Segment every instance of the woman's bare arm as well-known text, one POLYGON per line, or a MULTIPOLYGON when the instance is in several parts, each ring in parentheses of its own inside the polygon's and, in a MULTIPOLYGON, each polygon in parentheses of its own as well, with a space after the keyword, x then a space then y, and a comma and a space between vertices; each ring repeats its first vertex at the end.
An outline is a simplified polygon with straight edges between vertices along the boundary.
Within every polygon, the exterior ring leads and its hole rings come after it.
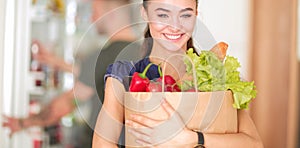
POLYGON ((106 82, 105 93, 105 97, 103 105, 98 117, 95 129, 93 140, 93 148, 100 148, 104 147, 106 148, 113 147, 117 147, 117 143, 122 129, 124 119, 123 100, 123 96, 125 91, 123 85, 117 80, 113 78, 108 78, 106 82))
POLYGON ((263 148, 263 144, 262 143, 259 135, 254 124, 249 115, 245 110, 238 110, 238 133, 236 134, 204 134, 205 144, 206 147, 209 148, 219 147, 226 148, 241 148, 239 147, 248 148, 263 148))

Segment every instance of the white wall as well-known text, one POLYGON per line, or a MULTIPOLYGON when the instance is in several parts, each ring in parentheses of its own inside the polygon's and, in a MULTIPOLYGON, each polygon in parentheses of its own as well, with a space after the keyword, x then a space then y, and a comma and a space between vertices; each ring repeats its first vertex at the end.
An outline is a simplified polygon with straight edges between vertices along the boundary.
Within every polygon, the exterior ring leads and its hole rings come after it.
POLYGON ((250 37, 250 9, 251 5, 250 4, 250 0, 199 0, 199 17, 207 27, 214 37, 218 43, 220 41, 226 41, 229 45, 228 54, 237 57, 241 64, 242 65, 241 72, 242 77, 247 78, 249 74, 248 65, 249 58, 248 53, 249 53, 250 37))

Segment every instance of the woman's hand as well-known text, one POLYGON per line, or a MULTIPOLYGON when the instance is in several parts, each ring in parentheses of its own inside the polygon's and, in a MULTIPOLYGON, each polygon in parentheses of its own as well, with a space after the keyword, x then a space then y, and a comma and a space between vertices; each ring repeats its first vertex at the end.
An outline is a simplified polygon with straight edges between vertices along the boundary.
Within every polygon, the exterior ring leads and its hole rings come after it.
POLYGON ((167 113, 168 117, 167 119, 162 121, 153 119, 146 116, 140 115, 132 115, 130 120, 125 120, 128 127, 128 132, 132 134, 132 135, 136 137, 136 142, 143 146, 156 147, 193 147, 197 142, 197 134, 194 132, 186 128, 182 120, 178 114, 170 104, 164 99, 161 104, 164 111, 167 113))

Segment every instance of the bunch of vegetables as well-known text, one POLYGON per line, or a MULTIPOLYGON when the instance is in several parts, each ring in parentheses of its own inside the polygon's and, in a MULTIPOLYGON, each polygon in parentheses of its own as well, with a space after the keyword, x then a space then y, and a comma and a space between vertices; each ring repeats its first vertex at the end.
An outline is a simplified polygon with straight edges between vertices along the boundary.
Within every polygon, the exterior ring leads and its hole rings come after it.
MULTIPOLYGON (((242 81, 240 77, 240 73, 238 70, 240 64, 237 59, 231 56, 226 56, 226 53, 228 45, 224 42, 220 42, 214 47, 208 51, 203 51, 198 55, 192 51, 194 49, 189 49, 186 54, 188 55, 184 61, 186 66, 186 75, 180 81, 176 82, 172 76, 168 75, 164 75, 164 92, 192 92, 196 91, 194 88, 201 92, 223 91, 230 90, 232 91, 234 99, 233 107, 239 109, 247 109, 251 100, 256 97, 256 93, 254 82, 250 82, 242 81), (194 79, 196 79, 197 85, 196 87, 194 85, 194 79), (193 78, 193 74, 195 71, 195 78, 193 78), (195 70, 194 72, 193 65, 195 70)), ((161 77, 150 81, 146 76, 146 73, 152 64, 150 63, 144 70, 142 73, 135 72, 132 78, 129 89, 132 92, 162 92, 162 73, 160 68, 158 65, 158 70, 161 77)))
MULTIPOLYGON (((187 56, 193 61, 191 62, 187 59, 185 60, 187 75, 193 75, 193 64, 195 69, 196 74, 197 88, 200 91, 206 92, 213 91, 222 91, 231 90, 234 98, 234 102, 233 106, 238 109, 247 109, 251 100, 256 97, 256 93, 254 82, 250 82, 242 81, 240 77, 240 73, 238 70, 240 64, 237 59, 231 56, 226 56, 225 62, 223 61, 225 57, 224 54, 219 54, 214 51, 213 52, 209 51, 202 51, 200 55, 193 53, 193 49, 189 49, 187 52, 187 56), (217 56, 222 55, 224 56, 217 56)), ((188 79, 182 81, 180 87, 183 91, 194 87, 193 79, 188 79)))

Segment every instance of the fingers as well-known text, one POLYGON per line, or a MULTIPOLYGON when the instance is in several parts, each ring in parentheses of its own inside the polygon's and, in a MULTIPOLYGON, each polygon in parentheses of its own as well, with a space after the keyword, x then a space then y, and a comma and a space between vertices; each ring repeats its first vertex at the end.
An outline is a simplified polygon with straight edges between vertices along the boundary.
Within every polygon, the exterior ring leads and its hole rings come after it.
POLYGON ((158 124, 159 122, 160 124, 160 121, 153 119, 152 119, 148 117, 143 115, 138 115, 137 114, 129 116, 131 117, 131 121, 135 122, 141 125, 148 127, 153 127, 153 126, 158 124))
POLYGON ((126 120, 125 122, 127 126, 134 128, 141 128, 145 126, 143 125, 138 123, 131 120, 126 120))
POLYGON ((136 143, 146 147, 147 146, 151 146, 159 144, 164 142, 175 134, 180 132, 181 131, 185 128, 185 126, 180 117, 175 110, 171 105, 165 98, 161 103, 161 106, 163 110, 168 115, 168 119, 162 121, 153 119, 156 117, 151 118, 147 116, 139 114, 131 115, 129 120, 124 121, 126 122, 127 128, 128 133, 132 134, 136 139, 136 143))
POLYGON ((18 131, 21 130, 20 125, 19 127, 18 119, 11 117, 5 116, 7 115, 2 115, 4 122, 3 120, 2 127, 8 128, 9 130, 9 137, 12 137, 13 134, 18 131))
POLYGON ((10 124, 7 122, 3 122, 2 125, 2 127, 9 127, 10 124))
POLYGON ((31 50, 36 50, 36 52, 35 51, 31 51, 35 53, 40 52, 42 52, 46 49, 45 48, 40 41, 36 40, 33 40, 31 45, 33 45, 31 46, 38 49, 33 49, 31 50), (40 51, 41 50, 43 51, 40 51))
POLYGON ((2 115, 3 120, 2 125, 4 127, 8 127, 9 126, 9 122, 8 124, 9 120, 8 119, 9 117, 5 115, 2 115))
POLYGON ((13 119, 12 117, 9 117, 5 115, 2 115, 3 120, 2 125, 4 127, 9 127, 13 119))
POLYGON ((50 55, 51 57, 51 52, 48 51, 42 43, 36 40, 34 40, 33 42, 32 40, 31 51, 33 54, 33 58, 37 59, 38 60, 43 60, 43 58, 46 59, 44 58, 49 58, 50 55))
POLYGON ((13 117, 5 116, 7 115, 2 115, 3 120, 8 120, 12 118, 13 117))
POLYGON ((125 122, 127 126, 127 129, 128 133, 132 134, 137 139, 134 141, 142 146, 150 146, 151 142, 151 136, 152 130, 151 128, 146 126, 142 124, 140 124, 140 120, 142 120, 143 116, 140 116, 133 119, 135 119, 134 121, 130 120, 126 120, 125 122), (138 122, 135 122, 136 121, 138 122))
POLYGON ((161 102, 162 107, 166 112, 168 114, 168 118, 169 117, 173 116, 171 115, 174 114, 175 110, 171 105, 166 99, 163 99, 161 102))
POLYGON ((151 143, 151 138, 150 136, 143 133, 138 130, 132 129, 128 129, 128 132, 134 136, 136 137, 136 143, 143 145, 141 146, 150 145, 151 143))
POLYGON ((153 131, 152 127, 147 127, 136 122, 130 120, 126 120, 126 124, 128 129, 130 130, 134 130, 142 134, 150 136, 151 134, 152 136, 153 131))
POLYGON ((154 146, 142 140, 137 139, 136 142, 137 143, 144 147, 149 147, 150 148, 154 146))
POLYGON ((33 41, 31 47, 31 51, 33 54, 34 55, 38 54, 40 47, 40 43, 36 41, 33 41))

